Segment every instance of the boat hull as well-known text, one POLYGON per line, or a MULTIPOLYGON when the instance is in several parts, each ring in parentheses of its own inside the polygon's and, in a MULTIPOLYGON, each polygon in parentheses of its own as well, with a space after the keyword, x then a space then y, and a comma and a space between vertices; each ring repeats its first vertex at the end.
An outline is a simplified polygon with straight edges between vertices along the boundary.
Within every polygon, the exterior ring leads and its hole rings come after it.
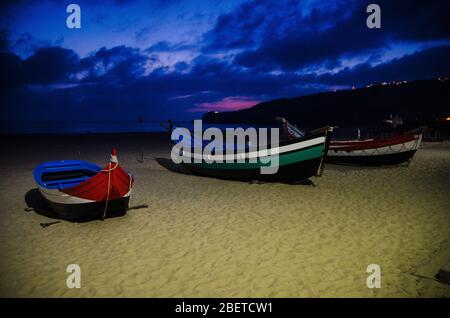
POLYGON ((398 153, 386 154, 382 155, 364 156, 339 156, 327 155, 325 159, 326 163, 338 164, 347 165, 370 166, 398 165, 410 161, 413 157, 417 150, 407 151, 398 153))
POLYGON ((374 140, 350 141, 341 141, 331 142, 325 160, 326 163, 349 165, 372 166, 396 165, 411 161, 421 143, 422 138, 422 134, 416 135, 403 135, 389 138, 374 140))
MULTIPOLYGON (((92 202, 73 204, 65 204, 54 202, 47 200, 49 206, 54 213, 61 219, 72 221, 82 221, 87 220, 102 219, 105 209, 106 202, 92 202)), ((106 214, 106 218, 118 217, 126 214, 129 203, 129 197, 113 200, 108 202, 106 214)))
POLYGON ((287 181, 304 180, 316 175, 317 175, 321 164, 321 158, 317 158, 313 159, 307 160, 301 162, 280 166, 275 174, 261 174, 260 168, 246 169, 211 169, 198 166, 191 164, 182 164, 182 167, 196 175, 224 179, 247 181, 252 180, 279 181, 287 181))
POLYGON ((133 183, 133 178, 130 174, 123 170, 115 158, 103 169, 87 162, 74 160, 47 162, 40 165, 35 168, 34 173, 35 181, 39 191, 42 195, 48 204, 49 209, 59 218, 67 220, 86 220, 104 218, 124 215, 127 211, 133 183))
POLYGON ((249 149, 244 152, 237 152, 229 154, 222 154, 204 155, 200 153, 191 152, 192 150, 182 151, 182 159, 181 166, 196 175, 218 178, 222 179, 241 180, 287 181, 304 180, 314 176, 320 176, 322 172, 324 153, 325 155, 329 139, 328 127, 324 127, 316 132, 302 138, 284 142, 272 148, 270 146, 266 147, 271 151, 263 150, 249 149), (269 166, 271 170, 266 170, 269 166))
MULTIPOLYGON (((75 221, 80 220, 91 220, 103 218, 105 212, 106 200, 99 201, 91 200, 70 195, 59 190, 53 190, 44 188, 38 185, 38 189, 46 201, 48 206, 51 210, 58 218, 75 221)), ((105 217, 107 218, 125 215, 128 208, 131 191, 123 197, 109 200, 107 204, 105 217)))

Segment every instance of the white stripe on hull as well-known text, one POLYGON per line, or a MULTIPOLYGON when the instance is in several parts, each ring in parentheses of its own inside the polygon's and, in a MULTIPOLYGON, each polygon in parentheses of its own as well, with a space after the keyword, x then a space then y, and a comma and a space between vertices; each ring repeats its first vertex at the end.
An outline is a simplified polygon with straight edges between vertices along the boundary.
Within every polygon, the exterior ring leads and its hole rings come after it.
POLYGON ((328 151, 328 156, 373 156, 400 153, 418 149, 420 145, 422 138, 421 134, 417 139, 409 141, 404 143, 388 146, 368 149, 347 151, 337 150, 339 146, 344 147, 344 145, 340 145, 336 148, 330 149, 328 151))
MULTIPOLYGON (((90 200, 73 196, 60 191, 61 190, 55 189, 50 189, 44 188, 39 185, 37 185, 39 190, 41 193, 48 201, 61 204, 77 204, 92 203, 97 202, 99 201, 90 200)), ((122 198, 128 198, 131 194, 131 189, 130 191, 122 198)))
POLYGON ((246 159, 251 159, 261 157, 266 157, 270 155, 276 155, 291 151, 298 150, 312 146, 323 144, 325 141, 325 137, 320 137, 312 139, 280 147, 269 149, 256 151, 248 153, 232 154, 220 155, 204 156, 201 154, 199 154, 183 151, 183 156, 188 158, 204 160, 221 161, 230 161, 246 159))

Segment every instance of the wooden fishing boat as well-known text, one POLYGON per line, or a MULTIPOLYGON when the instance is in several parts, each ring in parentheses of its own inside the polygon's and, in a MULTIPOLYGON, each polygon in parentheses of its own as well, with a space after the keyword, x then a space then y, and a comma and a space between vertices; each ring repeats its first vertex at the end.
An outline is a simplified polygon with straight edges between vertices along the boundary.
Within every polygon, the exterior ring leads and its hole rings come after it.
MULTIPOLYGON (((325 162, 329 163, 355 165, 376 166, 400 164, 406 162, 410 162, 421 143, 422 139, 422 134, 426 127, 421 127, 404 133, 398 136, 378 139, 352 140, 331 140, 325 158, 325 162)), ((303 136, 304 132, 291 124, 286 120, 282 118, 285 135, 290 139, 294 139, 303 136)))
POLYGON ((372 166, 393 165, 404 163, 409 163, 412 159, 415 153, 421 144, 423 129, 417 129, 397 136, 385 138, 374 139, 339 141, 331 140, 325 162, 341 164, 372 166))
POLYGON ((49 162, 41 164, 34 169, 34 179, 39 190, 48 203, 50 207, 60 218, 70 220, 104 218, 112 216, 122 215, 126 213, 133 184, 133 177, 120 166, 117 159, 116 150, 113 149, 110 161, 103 169, 95 164, 79 160, 69 160, 49 162))
MULTIPOLYGON (((194 174, 199 175, 225 179, 242 180, 253 180, 282 181, 304 180, 314 176, 321 176, 323 168, 323 159, 326 152, 330 134, 330 127, 324 127, 310 132, 299 138, 281 142, 275 148, 268 144, 265 148, 271 150, 271 155, 268 154, 267 150, 251 149, 247 146, 237 145, 232 153, 214 154, 206 157, 201 153, 196 153, 194 149, 183 150, 180 155, 183 160, 180 165, 194 174), (269 166, 268 162, 273 155, 278 155, 278 168, 276 172, 268 174, 262 172, 261 168, 269 166)), ((180 140, 172 138, 172 143, 177 144, 180 140)), ((222 147, 226 149, 226 145, 222 147)), ((172 126, 173 129, 177 127, 172 126)))

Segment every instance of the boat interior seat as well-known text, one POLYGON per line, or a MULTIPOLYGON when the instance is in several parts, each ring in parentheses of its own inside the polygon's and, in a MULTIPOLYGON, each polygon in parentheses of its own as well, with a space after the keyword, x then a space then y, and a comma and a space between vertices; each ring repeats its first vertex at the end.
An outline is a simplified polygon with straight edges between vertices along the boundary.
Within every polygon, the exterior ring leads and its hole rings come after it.
POLYGON ((62 189, 77 185, 78 184, 85 181, 95 175, 97 172, 92 170, 84 169, 76 170, 70 169, 62 169, 59 171, 52 171, 46 172, 42 174, 41 179, 45 187, 52 189, 62 189))
POLYGON ((60 180, 55 180, 48 182, 44 182, 44 183, 47 188, 54 189, 61 189, 70 187, 78 184, 85 181, 91 177, 87 176, 84 176, 82 177, 75 178, 60 180))

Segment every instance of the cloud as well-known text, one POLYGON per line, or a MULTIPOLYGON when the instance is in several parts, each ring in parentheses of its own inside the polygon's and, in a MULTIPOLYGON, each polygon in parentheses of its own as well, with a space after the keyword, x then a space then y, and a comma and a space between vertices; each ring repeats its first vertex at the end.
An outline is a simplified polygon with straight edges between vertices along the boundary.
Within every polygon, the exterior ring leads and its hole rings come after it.
POLYGON ((429 79, 440 77, 444 77, 450 75, 450 61, 447 56, 450 56, 450 45, 444 45, 442 46, 429 48, 388 62, 377 65, 373 67, 367 63, 361 63, 352 68, 347 68, 335 74, 326 74, 318 76, 312 75, 303 77, 305 81, 311 81, 335 85, 361 86, 371 83, 378 83, 386 81, 429 79))
POLYGON ((191 50, 195 49, 195 46, 182 43, 170 43, 166 41, 159 41, 151 46, 145 51, 150 52, 173 52, 191 50))
POLYGON ((205 102, 197 104, 195 108, 188 109, 193 112, 197 112, 220 111, 234 111, 251 107, 257 104, 262 101, 248 96, 229 96, 217 101, 211 102, 205 102))
POLYGON ((366 28, 366 7, 371 1, 363 1, 338 1, 326 3, 315 3, 288 1, 255 1, 243 4, 233 12, 220 17, 212 30, 204 35, 203 51, 207 53, 220 52, 233 49, 239 52, 235 59, 235 64, 261 71, 281 70, 285 71, 300 70, 304 67, 322 63, 337 64, 344 57, 376 53, 390 43, 401 41, 428 41, 450 39, 450 20, 445 17, 450 10, 450 2, 435 0, 425 2, 416 0, 383 1, 376 2, 381 6, 382 18, 382 28, 378 30, 366 28))
POLYGON ((450 21, 448 18, 448 12, 450 12, 450 1, 432 0, 424 2, 420 0, 398 0, 396 1, 382 0, 376 2, 382 7, 382 30, 385 30, 388 34, 393 36, 395 40, 406 40, 413 41, 445 39, 450 39, 450 21))
POLYGON ((60 47, 64 42, 64 38, 60 37, 53 41, 45 40, 41 40, 34 37, 29 32, 25 32, 16 36, 16 37, 12 42, 10 46, 14 47, 15 51, 21 52, 21 56, 29 56, 41 48, 60 47))
POLYGON ((0 90, 13 89, 23 85, 34 84, 47 84, 72 81, 71 75, 78 70, 78 64, 79 58, 77 54, 70 50, 59 47, 51 47, 47 48, 40 48, 31 56, 23 61, 19 56, 12 53, 0 53, 0 66, 2 70, 1 83, 0 90))
POLYGON ((10 46, 9 35, 9 31, 5 29, 0 29, 0 52, 5 52, 9 50, 10 46))
POLYGON ((2 89, 6 88, 11 89, 23 85, 35 84, 37 85, 87 83, 106 81, 116 82, 124 82, 136 79, 144 75, 146 64, 153 62, 153 57, 142 54, 139 49, 122 46, 118 46, 110 49, 105 48, 101 48, 90 56, 82 59, 72 50, 59 47, 47 47, 39 48, 36 52, 26 59, 22 59, 13 53, 2 53, 0 56, 0 67, 7 72, 2 72, 2 89), (8 81, 8 77, 14 78, 8 81))
POLYGON ((361 63, 352 68, 348 67, 336 73, 314 74, 298 74, 294 72, 286 72, 275 74, 242 69, 229 62, 206 57, 197 57, 190 66, 182 63, 172 71, 162 68, 155 69, 149 74, 145 74, 145 65, 152 62, 152 57, 144 54, 138 49, 122 46, 109 49, 102 48, 88 57, 81 59, 73 51, 59 47, 43 48, 25 60, 11 53, 3 53, 0 57, 2 69, 7 69, 7 74, 13 74, 20 79, 11 81, 5 76, 1 84, 3 88, 15 85, 38 84, 90 84, 101 83, 106 86, 110 83, 128 86, 132 83, 139 89, 157 92, 173 96, 193 95, 202 91, 220 92, 222 98, 229 96, 253 96, 298 95, 323 89, 323 84, 336 85, 354 85, 396 79, 415 79, 435 77, 445 75, 450 72, 448 58, 449 46, 443 45, 414 53, 373 67, 368 63, 361 63), (80 73, 85 76, 77 77, 80 73))
POLYGON ((145 27, 135 32, 135 37, 136 41, 140 42, 144 42, 147 41, 151 32, 151 28, 147 27, 145 27))
POLYGON ((138 77, 144 75, 146 63, 153 61, 152 57, 148 57, 143 54, 140 49, 128 47, 123 45, 121 46, 117 46, 110 49, 103 47, 94 53, 80 61, 80 69, 88 74, 86 80, 88 81, 99 80, 100 78, 117 81, 126 81, 132 78, 138 77))
POLYGON ((268 12, 268 3, 263 3, 259 1, 245 3, 238 7, 234 12, 222 15, 218 17, 215 27, 204 35, 204 43, 203 52, 209 52, 226 51, 232 49, 246 47, 250 47, 258 43, 258 31, 264 23, 268 12))
MULTIPOLYGON (((19 57, 12 53, 0 52, 0 69, 2 70, 0 73, 0 92, 15 89, 23 83, 22 72, 22 61, 19 57)), ((11 107, 11 105, 3 105, 7 106, 11 107)))
POLYGON ((78 70, 78 65, 79 57, 74 51, 58 47, 50 47, 48 48, 40 48, 30 57, 23 61, 23 70, 26 83, 31 83, 48 84, 58 82, 63 82, 70 81, 70 75, 78 70))

